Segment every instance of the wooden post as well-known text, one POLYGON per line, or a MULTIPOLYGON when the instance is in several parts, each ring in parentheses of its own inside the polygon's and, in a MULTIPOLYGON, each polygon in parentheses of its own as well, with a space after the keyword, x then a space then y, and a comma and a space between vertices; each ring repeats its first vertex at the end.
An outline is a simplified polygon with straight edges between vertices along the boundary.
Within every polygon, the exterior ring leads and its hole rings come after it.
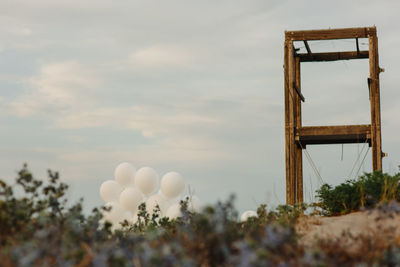
MULTIPOLYGON (((295 148, 295 163, 296 171, 295 175, 296 187, 296 192, 295 196, 296 200, 295 203, 303 203, 303 176, 302 171, 303 173, 302 166, 302 148, 299 143, 296 143, 295 148)), ((302 126, 301 107, 301 80, 300 69, 301 65, 299 57, 295 57, 295 83, 300 94, 296 94, 295 101, 295 105, 296 109, 295 110, 296 122, 295 127, 296 125, 296 131, 302 126)))
POLYGON ((288 50, 289 45, 293 45, 289 41, 285 40, 284 47, 284 85, 285 89, 284 93, 285 101, 285 155, 286 161, 285 159, 286 171, 286 203, 292 203, 291 196, 292 193, 290 183, 291 178, 290 177, 290 163, 291 165, 290 156, 290 143, 289 138, 290 132, 289 103, 290 94, 289 91, 289 87, 288 56, 289 53, 288 50))
POLYGON ((296 117, 295 110, 296 112, 295 100, 296 98, 294 86, 295 80, 295 68, 294 49, 293 44, 291 41, 288 47, 288 68, 289 90, 289 152, 290 170, 289 168, 290 176, 290 192, 291 190, 290 199, 290 204, 295 204, 296 196, 296 187, 295 183, 296 175, 295 176, 296 170, 295 139, 295 127, 296 123, 295 121, 296 117))
POLYGON ((378 170, 382 170, 382 159, 381 136, 381 132, 380 99, 379 76, 380 70, 379 66, 378 49, 378 42, 377 37, 374 33, 368 37, 369 41, 369 56, 370 78, 370 95, 371 117, 371 137, 372 155, 372 159, 373 171, 378 170))
POLYGON ((296 151, 295 136, 296 114, 297 107, 295 102, 298 95, 295 91, 294 87, 295 79, 295 61, 293 44, 291 40, 285 40, 285 46, 284 50, 285 62, 284 66, 285 76, 285 143, 286 165, 286 202, 293 205, 296 201, 296 151))

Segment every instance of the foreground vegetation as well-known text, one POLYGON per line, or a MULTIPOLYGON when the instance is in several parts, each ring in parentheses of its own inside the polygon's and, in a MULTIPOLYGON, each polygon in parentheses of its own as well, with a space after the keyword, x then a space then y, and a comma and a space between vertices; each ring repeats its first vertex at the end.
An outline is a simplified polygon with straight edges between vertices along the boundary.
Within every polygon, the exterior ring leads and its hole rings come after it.
MULTIPOLYGON (((69 206, 65 198, 68 186, 60 181, 58 173, 49 171, 48 183, 33 177, 26 166, 18 173, 15 184, 9 185, 0 180, 0 262, 2 266, 207 266, 335 266, 342 265, 351 266, 360 264, 386 266, 400 265, 400 238, 389 239, 369 235, 353 237, 363 241, 361 246, 351 249, 343 245, 340 239, 330 240, 317 240, 311 245, 302 245, 301 236, 295 230, 296 222, 310 209, 304 205, 296 206, 281 206, 269 212, 264 204, 257 209, 258 216, 243 223, 237 222, 238 215, 233 205, 234 199, 205 208, 201 213, 189 213, 186 208, 186 203, 182 203, 183 217, 172 221, 166 218, 160 218, 156 215, 150 217, 142 205, 139 214, 139 220, 134 226, 125 221, 120 230, 114 232, 108 223, 102 224, 101 209, 95 209, 88 217, 82 213, 82 201, 69 206), (23 189, 22 195, 16 193, 18 187, 23 189)), ((378 205, 378 210, 392 215, 400 211, 400 204, 394 201, 399 199, 399 175, 391 176, 377 172, 372 174, 366 174, 356 181, 348 181, 336 187, 325 185, 318 190, 319 202, 315 211, 319 211, 326 215, 344 213, 378 205)))
POLYGON ((335 187, 325 184, 316 192, 320 202, 316 204, 321 207, 325 215, 338 215, 360 210, 362 208, 370 208, 375 206, 380 203, 387 203, 394 200, 396 201, 400 201, 400 174, 392 176, 381 172, 377 172, 373 173, 367 173, 355 180, 348 180, 335 187))

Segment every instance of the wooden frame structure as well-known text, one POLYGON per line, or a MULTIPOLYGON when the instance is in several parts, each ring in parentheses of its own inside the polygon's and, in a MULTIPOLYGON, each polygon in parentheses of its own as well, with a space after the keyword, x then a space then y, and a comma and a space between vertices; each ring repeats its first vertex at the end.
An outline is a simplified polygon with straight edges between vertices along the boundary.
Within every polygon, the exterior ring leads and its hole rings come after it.
POLYGON ((372 170, 381 170, 383 154, 381 150, 381 125, 379 74, 384 70, 379 67, 378 50, 378 42, 376 32, 376 27, 367 27, 363 28, 354 28, 296 31, 285 31, 284 56, 285 114, 285 142, 286 164, 286 204, 293 204, 303 202, 302 151, 307 145, 349 143, 368 143, 372 149, 372 170), (370 74, 368 80, 371 117, 371 124, 365 125, 319 126, 302 126, 301 104, 305 99, 301 92, 300 62, 310 62, 360 59, 368 58, 370 74), (313 53, 307 41, 314 40, 331 40, 334 39, 355 39, 355 51, 313 53), (358 38, 368 38, 369 50, 360 51, 358 38), (298 49, 294 47, 294 41, 302 41, 308 53, 297 53, 298 49))

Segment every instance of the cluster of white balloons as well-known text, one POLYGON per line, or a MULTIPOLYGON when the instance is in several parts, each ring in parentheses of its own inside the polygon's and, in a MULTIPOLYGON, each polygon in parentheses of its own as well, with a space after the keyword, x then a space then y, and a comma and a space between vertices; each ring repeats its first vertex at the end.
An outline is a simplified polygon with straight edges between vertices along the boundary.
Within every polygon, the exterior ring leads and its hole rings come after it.
MULTIPOLYGON (((102 183, 100 190, 100 195, 106 204, 104 205, 109 208, 104 213, 104 219, 110 222, 115 226, 119 226, 119 223, 125 220, 131 223, 136 223, 138 218, 137 214, 139 206, 144 202, 146 203, 146 210, 151 216, 158 204, 161 217, 168 217, 173 219, 181 216, 180 202, 185 186, 183 178, 178 172, 168 172, 162 178, 160 183, 158 174, 153 168, 147 167, 143 167, 138 170, 130 163, 124 162, 117 166, 114 173, 114 180, 108 180, 102 183)), ((190 195, 183 198, 184 199, 188 198, 188 210, 194 212, 199 212, 201 208, 200 201, 198 197, 190 195)))

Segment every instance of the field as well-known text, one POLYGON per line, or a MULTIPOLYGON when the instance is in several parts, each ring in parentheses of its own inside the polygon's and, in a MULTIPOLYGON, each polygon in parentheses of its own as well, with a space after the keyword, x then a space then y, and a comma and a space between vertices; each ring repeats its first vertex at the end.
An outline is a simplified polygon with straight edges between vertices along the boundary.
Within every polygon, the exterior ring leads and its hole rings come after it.
POLYGON ((49 176, 46 183, 34 177, 24 165, 13 186, 0 181, 0 261, 2 266, 340 266, 400 266, 400 233, 398 227, 400 220, 400 193, 399 186, 400 174, 392 176, 378 172, 364 175, 356 180, 348 181, 336 187, 324 185, 316 192, 318 202, 311 205, 280 206, 271 211, 266 204, 257 208, 258 215, 243 222, 238 222, 238 213, 235 209, 233 196, 226 201, 205 207, 201 213, 192 213, 187 210, 187 203, 181 201, 183 216, 175 220, 160 218, 155 214, 151 216, 147 213, 145 207, 141 206, 138 223, 132 224, 126 221, 119 230, 113 231, 111 225, 103 222, 101 208, 96 209, 89 215, 82 214, 82 203, 69 204, 65 198, 68 186, 61 181, 58 173, 49 171, 49 176), (17 197, 15 192, 20 186, 26 194, 17 197))

